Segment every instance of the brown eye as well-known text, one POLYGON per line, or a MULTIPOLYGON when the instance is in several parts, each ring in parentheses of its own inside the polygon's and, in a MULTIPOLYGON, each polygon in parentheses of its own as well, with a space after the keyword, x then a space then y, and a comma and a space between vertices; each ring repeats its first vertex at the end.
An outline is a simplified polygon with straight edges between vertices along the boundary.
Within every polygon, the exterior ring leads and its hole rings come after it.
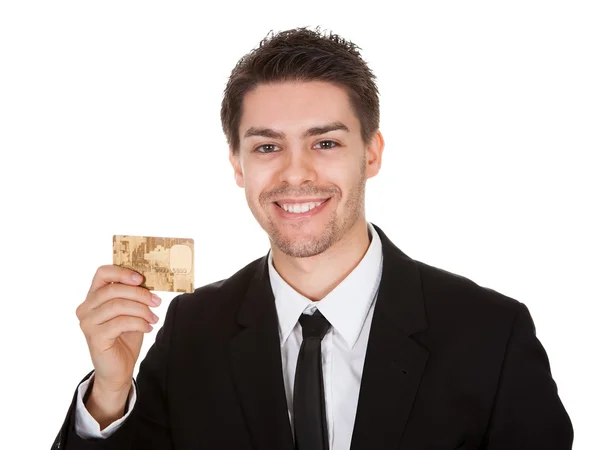
POLYGON ((273 153, 272 148, 277 146, 273 144, 265 144, 256 148, 255 151, 261 153, 273 153), (267 151, 261 151, 261 149, 265 149, 267 151))
POLYGON ((333 141, 329 140, 323 140, 325 141, 320 141, 317 145, 327 144, 324 148, 322 147, 320 148, 325 149, 329 149, 339 145, 339 144, 333 141), (333 143, 333 147, 332 145, 333 143))

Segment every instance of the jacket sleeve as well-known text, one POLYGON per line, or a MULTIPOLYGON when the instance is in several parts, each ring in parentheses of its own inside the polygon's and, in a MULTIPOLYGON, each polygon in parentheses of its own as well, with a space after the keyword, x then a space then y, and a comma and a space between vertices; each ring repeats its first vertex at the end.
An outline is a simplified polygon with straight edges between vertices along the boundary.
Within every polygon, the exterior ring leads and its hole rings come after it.
MULTIPOLYGON (((79 436, 75 429, 75 420, 77 393, 76 391, 64 422, 50 450, 173 450, 168 412, 167 401, 167 376, 169 352, 178 303, 181 296, 177 296, 170 303, 162 326, 157 333, 155 341, 140 365, 138 376, 134 383, 137 394, 137 399, 130 415, 112 435, 104 439, 93 438, 85 439, 79 436)), ((93 371, 86 375, 82 382, 90 378, 93 371)), ((92 389, 88 389, 85 401, 92 389)))
POLYGON ((571 421, 559 397, 556 384, 552 377, 547 353, 536 336, 535 326, 528 309, 522 302, 518 309, 507 345, 494 405, 483 446, 487 450, 571 450, 574 434, 571 421))

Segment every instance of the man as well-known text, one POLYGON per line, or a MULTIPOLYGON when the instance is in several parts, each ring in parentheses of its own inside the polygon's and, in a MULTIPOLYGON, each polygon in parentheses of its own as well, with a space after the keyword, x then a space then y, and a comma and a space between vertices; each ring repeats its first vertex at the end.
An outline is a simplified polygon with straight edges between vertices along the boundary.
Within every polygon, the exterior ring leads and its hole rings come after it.
POLYGON ((164 324, 140 367, 137 380, 131 379, 144 334, 157 319, 151 315, 151 294, 130 277, 132 272, 116 266, 100 266, 77 313, 95 368, 80 383, 53 449, 275 449, 279 450, 470 449, 571 449, 574 428, 558 396, 544 349, 536 337, 534 325, 526 305, 464 278, 412 259, 395 246, 379 227, 365 220, 365 185, 380 169, 384 144, 379 128, 379 104, 375 78, 353 44, 339 37, 301 28, 273 35, 236 64, 225 90, 221 115, 236 183, 244 189, 251 212, 270 238, 270 251, 230 277, 176 297, 169 305, 164 324))

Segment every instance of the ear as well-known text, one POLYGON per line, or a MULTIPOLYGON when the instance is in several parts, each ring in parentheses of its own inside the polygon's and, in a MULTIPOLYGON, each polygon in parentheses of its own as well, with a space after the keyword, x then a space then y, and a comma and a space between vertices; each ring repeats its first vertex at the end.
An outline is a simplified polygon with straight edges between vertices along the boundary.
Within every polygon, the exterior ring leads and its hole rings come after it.
POLYGON ((366 150, 366 156, 367 160, 366 165, 366 169, 365 173, 367 178, 370 178, 378 174, 381 167, 382 161, 382 154, 384 149, 385 143, 382 135, 379 129, 374 134, 372 139, 366 150))
POLYGON ((235 156, 231 147, 229 149, 229 160, 232 166, 234 171, 234 175, 236 183, 239 187, 244 188, 243 172, 241 167, 241 163, 239 153, 239 151, 235 156))

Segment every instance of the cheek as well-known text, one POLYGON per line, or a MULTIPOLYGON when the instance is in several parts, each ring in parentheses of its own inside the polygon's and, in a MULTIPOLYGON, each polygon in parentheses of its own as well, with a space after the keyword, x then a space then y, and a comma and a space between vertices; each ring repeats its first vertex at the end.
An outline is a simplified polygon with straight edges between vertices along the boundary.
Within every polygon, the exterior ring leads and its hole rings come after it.
POLYGON ((247 198, 249 202, 260 204, 260 195, 274 186, 269 183, 271 179, 268 172, 264 170, 247 170, 244 175, 244 187, 247 198))
POLYGON ((348 191, 354 188, 360 177, 360 167, 349 164, 341 165, 332 165, 324 168, 320 173, 320 177, 324 184, 329 185, 335 185, 341 193, 342 198, 346 195, 348 191))

